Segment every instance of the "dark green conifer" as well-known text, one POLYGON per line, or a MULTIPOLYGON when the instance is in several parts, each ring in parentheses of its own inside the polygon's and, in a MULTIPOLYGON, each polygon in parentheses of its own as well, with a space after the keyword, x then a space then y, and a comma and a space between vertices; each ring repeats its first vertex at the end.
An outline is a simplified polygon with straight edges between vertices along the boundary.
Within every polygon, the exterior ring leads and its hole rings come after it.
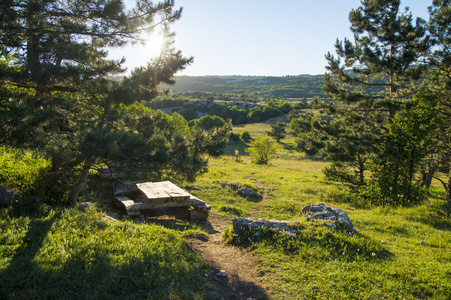
POLYGON ((135 170, 139 167, 154 176, 165 173, 176 173, 192 179, 207 167, 202 153, 215 152, 215 147, 222 145, 223 136, 228 130, 225 126, 211 134, 183 135, 189 131, 167 116, 152 111, 138 104, 145 100, 150 100, 160 93, 158 84, 175 84, 174 74, 192 62, 192 57, 186 57, 172 47, 173 37, 168 25, 180 18, 182 9, 174 9, 174 0, 167 0, 157 3, 147 0, 137 0, 133 8, 127 9, 122 0, 71 0, 65 1, 43 0, 8 0, 0 2, 0 118, 1 122, 0 143, 19 147, 37 149, 52 156, 53 169, 46 188, 50 189, 63 181, 74 177, 79 182, 72 186, 68 202, 74 203, 87 182, 89 171, 97 165, 133 165, 135 170), (133 70, 130 75, 125 74, 123 66, 124 60, 112 60, 107 57, 107 47, 119 47, 140 42, 144 33, 154 30, 160 25, 164 32, 166 41, 160 55, 143 67, 133 70))
MULTIPOLYGON (((333 119, 327 126, 318 128, 327 135, 327 142, 323 143, 323 150, 334 160, 334 164, 325 172, 329 175, 344 178, 359 185, 365 185, 364 171, 368 169, 369 165, 384 161, 378 168, 395 168, 399 162, 394 155, 392 137, 389 133, 389 127, 398 113, 409 109, 416 104, 412 97, 418 89, 417 83, 427 68, 424 57, 429 46, 425 22, 419 18, 414 21, 408 9, 402 10, 400 0, 362 0, 360 7, 350 12, 349 17, 354 38, 353 43, 350 39, 338 40, 335 45, 337 58, 328 52, 327 56, 329 73, 325 75, 324 93, 334 101, 323 104, 323 111, 333 119), (356 170, 356 177, 349 168, 356 170)), ((390 172, 381 172, 382 176, 391 176, 390 172)), ((398 184, 393 179, 392 184, 398 184)), ((403 174, 408 177, 412 174, 403 174)))

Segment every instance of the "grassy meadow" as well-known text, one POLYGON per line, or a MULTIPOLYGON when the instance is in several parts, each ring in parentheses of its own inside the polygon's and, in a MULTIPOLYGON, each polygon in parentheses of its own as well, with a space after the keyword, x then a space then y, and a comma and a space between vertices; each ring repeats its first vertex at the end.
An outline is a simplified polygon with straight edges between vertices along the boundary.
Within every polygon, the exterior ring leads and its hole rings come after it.
MULTIPOLYGON (((243 143, 233 143, 227 147, 225 156, 210 160, 209 172, 203 175, 194 183, 179 184, 214 207, 211 213, 229 217, 255 217, 295 221, 300 229, 296 236, 268 232, 258 235, 237 236, 227 228, 224 241, 236 245, 242 243, 257 257, 259 275, 255 279, 264 289, 263 298, 274 299, 451 299, 451 219, 444 207, 443 192, 438 185, 433 186, 431 199, 420 206, 405 208, 371 207, 360 200, 353 199, 347 188, 340 183, 327 181, 321 171, 328 161, 312 160, 293 150, 294 139, 289 136, 281 142, 277 157, 267 166, 251 164, 243 143), (298 213, 304 205, 320 202, 343 209, 350 217, 358 234, 330 230, 318 223, 305 221, 298 213), (253 188, 257 195, 243 196, 237 191, 236 186, 253 188), (235 150, 240 152, 240 160, 235 155, 235 150)), ((27 209, 7 208, 0 209, 0 273, 3 281, 0 287, 0 299, 57 299, 63 289, 66 299, 221 299, 217 287, 208 277, 208 267, 188 246, 183 237, 202 230, 189 222, 174 229, 152 224, 136 224, 130 221, 112 222, 105 219, 102 210, 92 209, 85 211, 42 204, 35 204, 27 209)), ((253 138, 263 135, 269 128, 269 124, 249 124, 233 128, 236 134, 248 129, 253 138)))

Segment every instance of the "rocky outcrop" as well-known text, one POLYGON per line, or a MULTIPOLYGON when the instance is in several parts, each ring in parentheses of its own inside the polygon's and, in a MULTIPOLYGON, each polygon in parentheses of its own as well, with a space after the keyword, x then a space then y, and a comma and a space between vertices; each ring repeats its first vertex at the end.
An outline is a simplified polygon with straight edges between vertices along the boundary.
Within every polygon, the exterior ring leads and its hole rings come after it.
POLYGON ((83 202, 79 204, 79 209, 81 210, 85 210, 93 207, 93 203, 91 202, 83 202))
POLYGON ((356 232, 352 223, 349 217, 342 210, 338 208, 334 208, 330 207, 323 203, 316 203, 305 206, 301 210, 300 215, 305 215, 306 220, 323 220, 325 225, 330 228, 335 229, 338 227, 342 227, 351 232, 356 232))
POLYGON ((297 231, 289 229, 289 222, 283 221, 268 221, 264 219, 258 218, 233 218, 233 230, 236 234, 243 230, 256 230, 269 228, 278 231, 283 231, 293 233, 297 231))
POLYGON ((223 186, 229 186, 233 189, 237 191, 239 193, 244 196, 253 196, 259 198, 260 196, 257 190, 251 188, 246 186, 243 184, 238 182, 218 181, 216 182, 219 183, 223 186))
POLYGON ((252 196, 256 194, 254 190, 248 187, 245 187, 238 189, 238 192, 246 196, 252 196))

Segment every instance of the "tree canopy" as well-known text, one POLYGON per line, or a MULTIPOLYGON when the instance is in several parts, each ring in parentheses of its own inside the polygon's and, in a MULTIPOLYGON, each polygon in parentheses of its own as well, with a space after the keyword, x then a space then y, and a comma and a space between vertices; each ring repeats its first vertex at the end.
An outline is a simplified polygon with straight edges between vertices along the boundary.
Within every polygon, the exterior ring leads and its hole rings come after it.
POLYGON ((420 92, 420 80, 423 79, 428 69, 427 57, 431 44, 427 23, 418 17, 415 21, 408 9, 402 9, 400 0, 362 0, 360 6, 349 13, 350 28, 353 33, 353 41, 345 38, 343 42, 337 39, 335 44, 336 56, 329 53, 325 56, 328 62, 323 90, 332 101, 322 101, 319 106, 325 115, 310 120, 312 130, 301 138, 298 143, 301 148, 311 151, 315 150, 331 158, 333 162, 325 171, 326 175, 359 186, 364 196, 380 203, 387 203, 389 198, 393 205, 422 200, 420 193, 412 193, 414 189, 421 189, 413 176, 417 173, 420 163, 428 151, 424 142, 430 140, 430 134, 436 126, 433 121, 423 116, 426 123, 430 121, 434 124, 425 127, 430 132, 410 132, 410 138, 401 138, 400 132, 419 125, 412 124, 417 107, 429 109, 425 102, 433 103, 428 97, 413 97, 420 92), (413 147, 411 141, 416 141, 418 145, 414 155, 403 152, 406 148, 413 147), (372 179, 367 182, 365 172, 372 169, 372 179), (402 182, 401 177, 408 179, 402 182))
POLYGON ((187 129, 180 122, 139 105, 141 101, 153 99, 159 93, 158 84, 175 84, 174 73, 183 69, 193 61, 193 57, 186 57, 172 47, 174 35, 170 30, 170 24, 180 18, 182 9, 175 9, 173 0, 156 3, 146 0, 138 0, 133 8, 127 9, 121 0, 80 1, 36 0, 26 1, 12 0, 1 2, 0 19, 0 67, 2 71, 0 77, 0 116, 2 124, 0 142, 4 144, 46 152, 52 157, 52 173, 49 177, 46 186, 49 190, 57 184, 75 177, 78 181, 72 186, 69 201, 73 203, 87 182, 89 170, 96 166, 131 163, 156 174, 170 172, 182 174, 191 180, 206 167, 206 161, 201 156, 209 142, 217 145, 215 138, 224 139, 218 134, 227 135, 228 130, 225 126, 214 135, 189 135, 187 129), (160 25, 166 37, 161 54, 146 65, 131 71, 129 76, 123 66, 124 60, 113 60, 108 58, 108 47, 119 47, 139 42, 145 32, 154 30, 160 25), (122 75, 121 80, 111 80, 111 75, 122 75))

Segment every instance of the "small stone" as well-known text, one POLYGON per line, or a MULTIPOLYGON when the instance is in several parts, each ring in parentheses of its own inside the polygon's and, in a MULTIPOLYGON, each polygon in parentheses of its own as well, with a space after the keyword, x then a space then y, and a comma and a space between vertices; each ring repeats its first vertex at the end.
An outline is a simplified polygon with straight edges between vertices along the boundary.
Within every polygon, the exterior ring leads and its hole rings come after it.
POLYGON ((83 202, 79 204, 79 208, 80 210, 84 210, 93 206, 93 203, 89 202, 83 202))
POLYGON ((265 229, 269 228, 275 231, 288 232, 290 231, 289 222, 285 221, 268 221, 264 219, 258 218, 233 218, 233 230, 236 234, 242 230, 258 230, 265 229))
POLYGON ((216 276, 225 277, 227 277, 227 272, 224 270, 222 270, 216 274, 216 276))
POLYGON ((208 236, 204 233, 195 233, 194 236, 195 238, 203 241, 207 241, 209 240, 208 236))
POLYGON ((427 247, 429 245, 425 242, 423 241, 422 240, 420 244, 423 246, 427 247))

